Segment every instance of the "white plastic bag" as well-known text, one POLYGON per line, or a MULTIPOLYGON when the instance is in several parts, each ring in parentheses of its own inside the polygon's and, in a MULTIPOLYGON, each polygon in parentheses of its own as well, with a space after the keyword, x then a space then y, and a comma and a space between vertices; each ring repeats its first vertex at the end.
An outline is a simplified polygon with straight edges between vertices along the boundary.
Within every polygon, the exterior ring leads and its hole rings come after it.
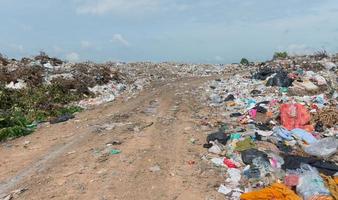
POLYGON ((329 196, 330 194, 329 190, 326 188, 323 180, 319 174, 316 168, 314 168, 307 164, 302 164, 301 167, 301 171, 299 183, 296 188, 298 194, 303 197, 304 200, 309 200, 313 198, 314 196, 319 195, 325 195, 329 196))
POLYGON ((337 139, 333 137, 328 137, 323 139, 322 139, 315 142, 309 145, 304 147, 304 151, 309 154, 315 156, 322 158, 327 158, 336 153, 338 149, 338 139, 337 139))

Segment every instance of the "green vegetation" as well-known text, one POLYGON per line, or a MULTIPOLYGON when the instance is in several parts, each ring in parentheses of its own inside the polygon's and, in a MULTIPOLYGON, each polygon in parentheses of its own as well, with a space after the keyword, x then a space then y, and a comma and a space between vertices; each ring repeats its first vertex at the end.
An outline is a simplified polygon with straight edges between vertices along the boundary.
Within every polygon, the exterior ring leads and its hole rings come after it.
POLYGON ((67 104, 84 98, 84 95, 65 89, 56 83, 51 85, 41 85, 37 87, 33 87, 20 90, 14 90, 5 88, 4 86, 0 86, 0 141, 4 140, 8 138, 13 138, 23 136, 32 133, 36 127, 37 123, 45 121, 52 117, 57 117, 66 114, 72 114, 81 111, 82 108, 75 106, 67 106, 67 104))
POLYGON ((249 64, 249 63, 248 59, 244 58, 242 58, 240 62, 241 65, 248 66, 249 64))
POLYGON ((287 52, 275 52, 273 58, 276 59, 284 59, 288 57, 288 56, 287 52))

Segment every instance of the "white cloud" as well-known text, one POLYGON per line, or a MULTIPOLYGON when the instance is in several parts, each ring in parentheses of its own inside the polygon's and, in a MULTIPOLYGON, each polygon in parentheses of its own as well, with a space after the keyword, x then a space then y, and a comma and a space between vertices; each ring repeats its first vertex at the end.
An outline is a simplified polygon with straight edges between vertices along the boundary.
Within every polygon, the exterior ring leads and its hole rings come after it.
POLYGON ((112 40, 110 40, 110 42, 117 43, 119 43, 123 45, 128 47, 129 45, 130 47, 130 43, 120 34, 114 34, 112 40))
POLYGON ((79 5, 78 6, 76 10, 78 14, 85 14, 100 15, 105 14, 109 12, 116 14, 127 13, 131 14, 132 11, 132 13, 145 11, 156 10, 159 4, 159 0, 89 0, 78 0, 79 5))
POLYGON ((78 53, 74 52, 72 52, 66 55, 66 59, 71 62, 74 62, 79 61, 80 57, 78 53))
POLYGON ((80 43, 82 48, 87 48, 91 47, 92 44, 88 41, 81 41, 80 43))

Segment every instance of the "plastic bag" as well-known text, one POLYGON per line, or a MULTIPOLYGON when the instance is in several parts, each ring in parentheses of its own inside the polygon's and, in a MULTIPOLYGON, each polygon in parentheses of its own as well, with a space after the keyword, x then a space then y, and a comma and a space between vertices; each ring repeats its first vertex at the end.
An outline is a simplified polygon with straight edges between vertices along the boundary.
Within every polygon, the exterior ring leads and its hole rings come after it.
POLYGON ((310 122, 311 116, 306 107, 300 104, 282 104, 280 107, 281 119, 281 123, 286 129, 291 130, 295 128, 301 128, 310 131, 307 129, 311 128, 307 124, 310 122))
POLYGON ((266 86, 275 86, 284 87, 288 87, 292 85, 293 79, 292 79, 288 77, 288 73, 282 70, 279 70, 276 75, 272 78, 270 78, 267 82, 266 86))
POLYGON ((293 140, 293 138, 291 132, 286 129, 283 127, 282 127, 277 126, 273 128, 273 133, 278 136, 284 139, 289 140, 293 140))
POLYGON ((212 133, 207 136, 207 143, 210 143, 210 141, 216 141, 216 140, 220 143, 225 145, 227 142, 229 138, 228 134, 227 136, 223 131, 217 131, 219 132, 212 133))
POLYGON ((294 170, 287 170, 285 176, 284 180, 284 184, 290 187, 297 186, 299 184, 300 174, 298 171, 294 170))
POLYGON ((315 156, 323 158, 327 158, 336 153, 338 149, 338 141, 336 138, 332 137, 328 137, 317 141, 308 146, 304 147, 304 151, 309 154, 315 156))
POLYGON ((329 190, 326 188, 323 180, 319 174, 316 168, 311 167, 311 166, 306 164, 302 164, 301 167, 301 172, 302 172, 300 176, 299 183, 296 188, 298 194, 303 197, 304 200, 309 200, 318 195, 325 195, 329 196, 330 194, 329 190))

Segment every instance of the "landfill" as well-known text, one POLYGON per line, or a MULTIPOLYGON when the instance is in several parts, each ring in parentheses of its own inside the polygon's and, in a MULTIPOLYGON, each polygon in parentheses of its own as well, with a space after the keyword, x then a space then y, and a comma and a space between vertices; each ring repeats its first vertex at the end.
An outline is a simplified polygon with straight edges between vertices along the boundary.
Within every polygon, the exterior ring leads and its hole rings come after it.
POLYGON ((113 101, 122 94, 128 94, 128 98, 136 97, 138 93, 155 81, 168 80, 175 80, 178 78, 208 76, 226 72, 228 68, 222 65, 198 64, 162 63, 139 62, 135 63, 109 62, 100 64, 91 62, 73 63, 49 56, 42 51, 39 55, 29 58, 23 58, 19 60, 14 59, 10 59, 0 54, 0 141, 8 139, 23 136, 32 133, 39 124, 48 121, 52 124, 64 122, 75 117, 72 115, 84 109, 89 109, 99 105, 113 101))
MULTIPOLYGON (((187 64, 167 62, 162 63, 140 62, 133 63, 111 62, 99 64, 91 62, 71 63, 41 53, 37 56, 19 60, 6 58, 0 54, 0 142, 30 134, 41 124, 46 123, 53 124, 62 123, 75 118, 77 113, 85 109, 89 109, 114 101, 119 98, 137 98, 138 94, 156 82, 167 81, 196 77, 206 77, 208 81, 196 91, 196 97, 204 107, 209 108, 210 112, 200 118, 199 126, 205 127, 204 153, 201 160, 222 171, 223 182, 217 185, 217 192, 223 195, 224 199, 261 200, 279 200, 286 199, 293 200, 338 199, 338 90, 338 55, 325 55, 289 56, 276 54, 271 61, 253 63, 243 58, 240 64, 187 64)), ((103 151, 94 152, 101 164, 110 157, 117 157, 127 151, 114 146, 123 144, 117 140, 111 140, 103 151)), ((154 174, 165 173, 167 169, 160 164, 154 163, 146 170, 154 174)), ((151 115, 159 104, 155 99, 145 113, 151 115)), ((190 166, 198 165, 196 159, 185 162, 190 166)), ((115 124, 108 124, 101 129, 112 130, 115 124)), ((190 138, 190 144, 197 144, 196 139, 190 138)), ((125 123, 121 117, 121 124, 125 123)))
POLYGON ((276 58, 271 61, 257 64, 245 72, 237 74, 233 77, 216 79, 207 83, 201 90, 205 94, 200 100, 214 110, 200 124, 211 127, 216 130, 208 133, 204 147, 208 150, 206 155, 211 165, 226 169, 224 183, 220 185, 218 191, 224 195, 225 199, 259 200, 268 199, 303 199, 307 200, 320 199, 338 199, 338 125, 337 60, 335 56, 320 58, 314 56, 298 56, 281 59, 276 58))

